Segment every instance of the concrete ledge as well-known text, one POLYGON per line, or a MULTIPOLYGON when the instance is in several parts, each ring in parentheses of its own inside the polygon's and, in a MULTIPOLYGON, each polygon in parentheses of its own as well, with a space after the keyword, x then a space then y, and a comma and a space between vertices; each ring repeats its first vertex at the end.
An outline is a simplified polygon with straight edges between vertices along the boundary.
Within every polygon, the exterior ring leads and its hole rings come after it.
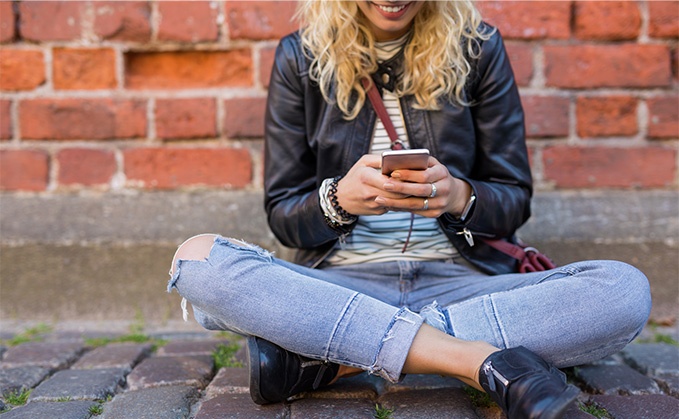
MULTIPOLYGON (((133 194, 69 195, 24 195, 0 194, 0 243, 7 244, 46 243, 62 244, 83 243, 120 243, 175 244, 197 233, 215 232, 251 241, 269 247, 275 245, 276 240, 267 227, 261 192, 212 191, 208 192, 166 192, 133 194)), ((519 233, 527 241, 561 241, 565 240, 618 242, 675 241, 679 238, 679 191, 597 191, 593 192, 540 192, 536 194, 533 205, 533 216, 519 233)))

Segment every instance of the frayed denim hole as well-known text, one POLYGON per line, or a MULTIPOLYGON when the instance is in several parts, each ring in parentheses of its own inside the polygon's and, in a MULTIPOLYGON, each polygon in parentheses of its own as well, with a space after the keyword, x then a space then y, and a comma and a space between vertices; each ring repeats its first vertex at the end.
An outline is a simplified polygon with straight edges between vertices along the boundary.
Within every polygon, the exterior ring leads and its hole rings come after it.
POLYGON ((273 253, 266 250, 254 244, 249 243, 243 240, 233 239, 229 239, 219 236, 215 240, 215 245, 220 245, 228 247, 236 250, 249 252, 264 259, 268 262, 273 262, 273 253), (246 244, 242 245, 233 240, 237 240, 241 242, 246 244))
POLYGON ((452 331, 449 325, 448 319, 446 315, 436 300, 431 303, 425 306, 422 309, 419 313, 423 318, 425 323, 437 329, 442 331, 447 334, 452 335, 452 331))
POLYGON ((170 280, 168 281, 167 290, 168 293, 171 293, 173 288, 177 289, 176 288, 176 283, 179 277, 181 269, 181 264, 182 260, 177 260, 175 268, 174 266, 174 271, 170 276, 170 280))

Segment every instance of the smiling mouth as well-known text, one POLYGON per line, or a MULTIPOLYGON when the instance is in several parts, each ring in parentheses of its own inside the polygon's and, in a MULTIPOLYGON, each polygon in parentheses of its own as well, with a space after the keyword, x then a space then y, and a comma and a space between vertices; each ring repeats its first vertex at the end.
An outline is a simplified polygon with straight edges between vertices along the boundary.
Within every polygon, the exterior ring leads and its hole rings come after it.
POLYGON ((374 5, 383 11, 387 13, 397 13, 401 11, 407 7, 409 3, 407 4, 396 6, 387 6, 374 3, 373 2, 374 5))

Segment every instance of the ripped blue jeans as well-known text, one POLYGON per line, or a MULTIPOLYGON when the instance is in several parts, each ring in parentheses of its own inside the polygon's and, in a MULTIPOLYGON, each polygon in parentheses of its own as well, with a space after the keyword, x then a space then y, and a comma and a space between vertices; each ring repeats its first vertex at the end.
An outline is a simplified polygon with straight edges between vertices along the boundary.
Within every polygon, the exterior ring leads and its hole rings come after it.
POLYGON ((590 261, 574 263, 545 272, 489 276, 452 261, 430 262, 401 261, 312 269, 281 260, 254 245, 241 245, 218 236, 206 261, 178 260, 167 290, 177 289, 181 296, 192 304, 196 320, 206 329, 234 331, 241 334, 259 336, 295 353, 363 369, 393 382, 398 380, 409 349, 416 334, 424 322, 460 339, 485 341, 499 348, 525 346, 558 367, 572 366, 597 360, 620 350, 641 331, 651 311, 650 289, 646 277, 633 266, 613 261, 590 261))

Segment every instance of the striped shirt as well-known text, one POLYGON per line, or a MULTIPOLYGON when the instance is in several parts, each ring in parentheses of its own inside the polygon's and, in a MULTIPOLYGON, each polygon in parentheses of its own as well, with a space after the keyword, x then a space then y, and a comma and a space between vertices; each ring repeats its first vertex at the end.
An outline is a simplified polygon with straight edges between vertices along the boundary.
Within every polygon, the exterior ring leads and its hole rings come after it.
MULTIPOLYGON (((325 261, 332 265, 342 265, 399 260, 433 260, 450 259, 458 253, 443 233, 435 218, 429 218, 415 215, 413 229, 407 249, 403 254, 402 249, 407 237, 410 224, 411 212, 391 212, 381 215, 365 215, 358 217, 357 223, 351 234, 347 236, 344 243, 338 243, 335 250, 325 261)), ((400 139, 407 145, 408 140, 398 96, 389 91, 383 89, 383 99, 385 107, 400 139)), ((379 154, 391 148, 391 141, 382 122, 378 117, 371 144, 371 154, 379 154)), ((377 54, 380 61, 387 60, 397 54, 407 40, 408 34, 394 41, 376 43, 377 54)))

